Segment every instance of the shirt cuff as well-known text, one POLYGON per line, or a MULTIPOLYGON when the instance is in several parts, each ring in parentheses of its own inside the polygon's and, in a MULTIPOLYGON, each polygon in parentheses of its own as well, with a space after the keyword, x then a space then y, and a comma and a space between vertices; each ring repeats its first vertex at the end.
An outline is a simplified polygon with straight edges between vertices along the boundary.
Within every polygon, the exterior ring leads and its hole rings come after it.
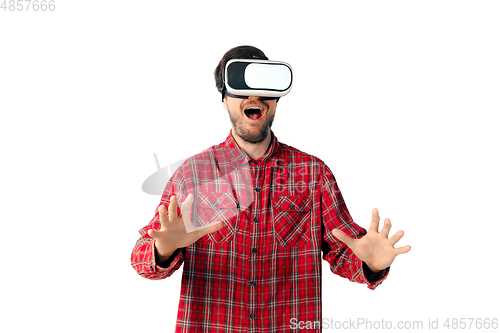
POLYGON ((155 254, 154 240, 147 245, 146 252, 147 253, 143 261, 139 270, 138 269, 139 274, 148 279, 157 280, 166 278, 170 276, 182 265, 183 261, 183 254, 181 249, 177 249, 165 262, 161 263, 162 265, 160 267, 156 261, 155 254))
POLYGON ((374 274, 365 274, 365 268, 368 272, 370 270, 369 269, 367 265, 362 261, 358 259, 360 263, 360 270, 363 278, 369 289, 373 290, 377 287, 387 278, 390 268, 390 266, 386 268, 378 273, 374 274))
POLYGON ((167 269, 171 268, 172 264, 173 263, 179 259, 179 253, 181 250, 181 248, 177 248, 168 259, 162 262, 156 262, 156 254, 157 254, 153 245, 153 250, 154 252, 153 257, 153 261, 155 262, 158 269, 167 269))

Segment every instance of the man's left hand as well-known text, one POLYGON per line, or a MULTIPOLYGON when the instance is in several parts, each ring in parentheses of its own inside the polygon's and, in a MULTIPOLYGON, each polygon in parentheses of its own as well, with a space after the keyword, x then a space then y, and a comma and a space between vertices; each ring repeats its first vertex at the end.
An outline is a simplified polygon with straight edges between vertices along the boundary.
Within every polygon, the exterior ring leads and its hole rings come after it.
POLYGON ((403 237, 404 233, 401 229, 389 239, 388 237, 391 227, 391 223, 390 219, 385 219, 383 227, 379 233, 379 227, 380 217, 376 207, 372 212, 372 221, 369 229, 366 235, 359 239, 353 239, 339 229, 335 229, 331 232, 335 237, 343 242, 352 250, 355 255, 367 265, 370 270, 376 273, 390 266, 397 255, 409 252, 411 248, 409 245, 402 247, 394 248, 394 245, 403 237))

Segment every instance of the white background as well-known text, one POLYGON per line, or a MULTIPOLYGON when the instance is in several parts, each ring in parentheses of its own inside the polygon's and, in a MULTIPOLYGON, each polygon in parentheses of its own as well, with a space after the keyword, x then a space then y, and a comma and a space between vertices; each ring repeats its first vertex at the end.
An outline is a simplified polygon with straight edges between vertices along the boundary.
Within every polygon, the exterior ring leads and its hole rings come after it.
POLYGON ((273 129, 279 140, 324 160, 334 172, 355 222, 368 229, 372 207, 393 221, 393 232, 405 230, 401 245, 412 244, 412 251, 395 259, 389 278, 374 291, 331 274, 326 261, 323 267, 323 317, 341 321, 350 319, 423 321, 427 328, 428 319, 469 317, 500 318, 498 311, 499 153, 498 123, 500 76, 500 4, 496 1, 174 1, 57 1, 54 12, 0 12, 1 197, 1 298, 0 327, 2 332, 101 332, 174 331, 182 269, 166 280, 152 282, 139 276, 130 266, 130 253, 139 235, 137 231, 149 222, 161 197, 142 193, 141 183, 157 169, 152 153, 156 153, 163 167, 225 140, 231 126, 214 84, 213 70, 224 53, 232 47, 247 44, 261 48, 270 59, 290 62, 295 73, 292 93, 280 100, 273 129))

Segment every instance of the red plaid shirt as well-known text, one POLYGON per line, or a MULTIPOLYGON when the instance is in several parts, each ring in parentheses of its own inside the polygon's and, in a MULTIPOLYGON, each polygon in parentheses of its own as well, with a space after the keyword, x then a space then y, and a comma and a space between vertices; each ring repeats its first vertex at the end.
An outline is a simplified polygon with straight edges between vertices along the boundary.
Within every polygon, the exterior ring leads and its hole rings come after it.
POLYGON ((176 332, 292 332, 293 322, 318 322, 315 328, 300 331, 321 332, 322 309, 321 296, 322 258, 328 262, 332 272, 353 281, 366 284, 372 290, 386 278, 388 269, 372 283, 365 277, 362 263, 348 247, 334 237, 331 232, 338 227, 353 238, 361 238, 367 231, 354 223, 348 211, 331 170, 320 159, 278 142, 273 133, 271 144, 266 154, 255 161, 241 150, 230 133, 224 142, 188 159, 174 174, 165 189, 160 204, 168 207, 170 197, 175 194, 181 203, 190 192, 196 197, 191 212, 194 225, 204 225, 216 220, 224 220, 224 227, 214 233, 206 235, 188 247, 178 249, 161 267, 155 262, 154 240, 146 233, 149 228, 160 229, 158 207, 150 223, 139 231, 141 236, 134 248, 131 258, 133 268, 142 276, 149 279, 162 279, 168 277, 184 264, 176 332))

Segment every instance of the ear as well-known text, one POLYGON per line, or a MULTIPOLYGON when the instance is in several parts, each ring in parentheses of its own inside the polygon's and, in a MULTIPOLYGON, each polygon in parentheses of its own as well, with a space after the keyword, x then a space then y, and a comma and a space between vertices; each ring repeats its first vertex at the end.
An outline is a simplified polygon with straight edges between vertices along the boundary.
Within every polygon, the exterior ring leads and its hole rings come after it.
POLYGON ((223 108, 227 110, 226 98, 225 97, 222 103, 223 108))

